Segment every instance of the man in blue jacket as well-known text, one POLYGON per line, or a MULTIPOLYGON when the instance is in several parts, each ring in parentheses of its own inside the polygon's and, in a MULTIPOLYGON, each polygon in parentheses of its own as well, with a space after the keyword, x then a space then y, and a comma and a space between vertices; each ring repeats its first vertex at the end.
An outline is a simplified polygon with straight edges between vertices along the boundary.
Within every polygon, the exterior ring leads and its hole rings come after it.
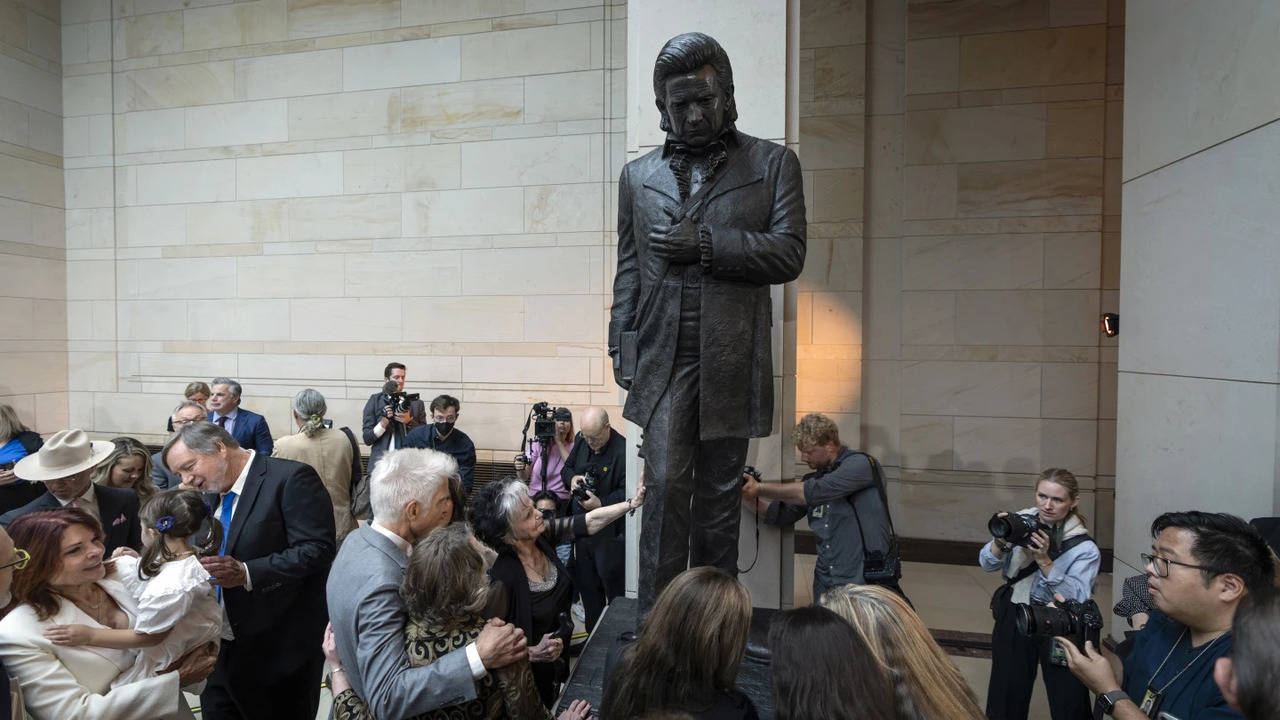
POLYGON ((240 384, 234 380, 226 377, 217 377, 210 382, 211 392, 208 402, 209 409, 208 421, 222 427, 235 438, 241 448, 255 451, 263 455, 272 455, 274 445, 267 422, 263 416, 240 407, 242 389, 240 384))

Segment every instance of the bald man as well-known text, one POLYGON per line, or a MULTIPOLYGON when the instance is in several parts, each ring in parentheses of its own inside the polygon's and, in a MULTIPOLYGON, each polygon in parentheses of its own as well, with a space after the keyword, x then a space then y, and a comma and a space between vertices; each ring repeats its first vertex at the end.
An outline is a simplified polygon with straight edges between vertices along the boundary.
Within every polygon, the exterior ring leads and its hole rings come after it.
MULTIPOLYGON (((581 426, 562 471, 562 482, 571 489, 571 513, 578 514, 626 500, 625 438, 610 426, 608 413, 601 408, 591 407, 583 411, 581 426), (593 493, 584 485, 587 473, 594 474, 596 487, 593 493)), ((575 540, 573 578, 583 602, 586 628, 591 631, 608 601, 623 594, 625 587, 625 523, 617 522, 594 535, 575 540)))

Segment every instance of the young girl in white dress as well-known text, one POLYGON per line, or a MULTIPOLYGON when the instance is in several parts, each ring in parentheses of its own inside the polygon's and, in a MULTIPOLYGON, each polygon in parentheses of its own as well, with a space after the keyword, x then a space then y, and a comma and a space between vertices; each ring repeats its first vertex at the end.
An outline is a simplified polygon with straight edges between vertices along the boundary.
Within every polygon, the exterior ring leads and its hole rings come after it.
MULTIPOLYGON (((195 490, 172 490, 155 494, 142 507, 140 513, 146 547, 140 558, 120 554, 114 559, 115 567, 112 577, 125 585, 138 600, 138 615, 132 629, 115 629, 78 624, 50 626, 43 635, 57 645, 80 645, 141 650, 133 666, 120 674, 111 687, 125 685, 155 675, 195 648, 220 639, 223 614, 207 570, 203 568, 198 558, 219 553, 224 529, 195 490)), ((203 682, 184 689, 197 694, 203 687, 203 682)))

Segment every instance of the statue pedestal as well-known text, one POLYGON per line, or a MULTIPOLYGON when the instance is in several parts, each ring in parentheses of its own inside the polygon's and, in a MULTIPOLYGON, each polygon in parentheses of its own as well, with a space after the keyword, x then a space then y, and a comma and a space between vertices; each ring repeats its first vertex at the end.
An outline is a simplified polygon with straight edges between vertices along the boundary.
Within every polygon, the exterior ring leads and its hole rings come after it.
MULTIPOLYGON (((565 709, 572 700, 583 699, 591 703, 598 713, 601 706, 605 677, 606 660, 622 633, 636 630, 638 601, 632 598, 621 597, 614 600, 605 610, 577 660, 552 716, 565 709)), ((754 607, 747 651, 738 674, 737 685, 754 703, 761 720, 772 720, 771 679, 766 648, 769 625, 777 610, 754 607)))

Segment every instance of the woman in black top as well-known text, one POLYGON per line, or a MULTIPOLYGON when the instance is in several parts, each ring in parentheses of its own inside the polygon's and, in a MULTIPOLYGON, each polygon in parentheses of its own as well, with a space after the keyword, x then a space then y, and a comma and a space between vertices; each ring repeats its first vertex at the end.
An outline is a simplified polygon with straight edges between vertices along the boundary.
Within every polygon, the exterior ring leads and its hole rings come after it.
POLYGON ((22 423, 14 409, 8 405, 0 405, 0 514, 24 506, 46 492, 45 483, 24 481, 14 476, 13 467, 17 461, 39 450, 43 443, 41 437, 22 423))
POLYGON ((573 596, 573 586, 568 571, 556 555, 555 546, 577 537, 594 534, 643 503, 644 489, 640 487, 635 498, 577 515, 547 521, 534 506, 526 484, 512 477, 485 485, 476 495, 471 511, 471 522, 477 537, 499 554, 491 570, 489 614, 520 627, 526 635, 536 685, 544 704, 550 707, 557 697, 557 684, 567 676, 567 662, 562 656, 565 641, 573 630, 568 615, 573 596))
POLYGON ((602 720, 619 720, 658 713, 685 713, 699 720, 754 720, 759 716, 751 700, 736 687, 735 680, 747 644, 752 610, 749 592, 734 578, 714 567, 697 567, 679 574, 659 595, 648 617, 642 623, 635 642, 623 650, 619 659, 607 672, 601 714, 602 720))

